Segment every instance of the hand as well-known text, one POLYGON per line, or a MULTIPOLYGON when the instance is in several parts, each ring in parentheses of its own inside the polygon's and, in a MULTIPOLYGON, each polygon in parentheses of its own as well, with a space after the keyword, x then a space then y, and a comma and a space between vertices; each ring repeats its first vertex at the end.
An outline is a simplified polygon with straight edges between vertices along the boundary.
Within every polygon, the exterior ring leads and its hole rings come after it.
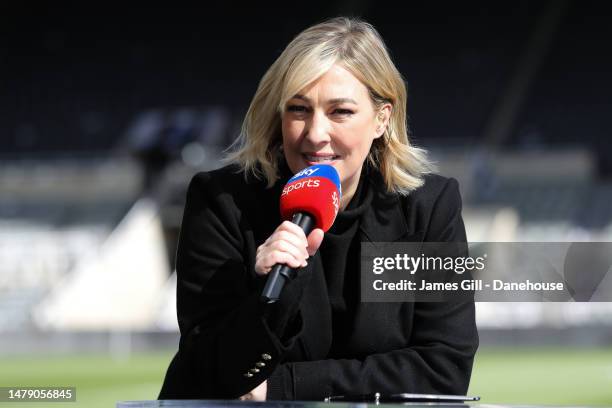
POLYGON ((252 400, 253 401, 265 401, 267 396, 267 380, 259 385, 254 389, 248 393, 240 397, 239 400, 244 401, 252 400))
POLYGON ((292 268, 299 268, 307 265, 307 258, 315 254, 321 244, 324 235, 323 230, 317 228, 312 231, 307 238, 301 228, 295 224, 289 221, 284 221, 272 234, 264 243, 257 248, 255 271, 258 275, 266 275, 275 264, 285 264, 292 268))

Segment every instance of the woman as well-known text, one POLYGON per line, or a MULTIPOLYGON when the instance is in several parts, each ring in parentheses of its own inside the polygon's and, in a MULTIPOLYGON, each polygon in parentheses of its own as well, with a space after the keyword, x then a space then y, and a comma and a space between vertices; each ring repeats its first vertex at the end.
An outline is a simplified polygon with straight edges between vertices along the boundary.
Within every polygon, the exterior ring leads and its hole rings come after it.
POLYGON ((359 299, 359 251, 361 242, 423 242, 466 242, 457 181, 430 174, 424 151, 409 145, 406 124, 406 88, 377 31, 370 25, 357 19, 337 18, 306 29, 292 41, 262 79, 245 118, 241 137, 227 167, 195 176, 189 188, 177 256, 178 289, 177 302, 181 338, 178 352, 169 366, 160 399, 206 399, 215 398, 320 400, 330 395, 378 392, 395 393, 401 392, 459 394, 467 391, 477 340, 473 303, 362 303, 359 299), (307 236, 296 225, 278 220, 280 191, 291 175, 315 163, 329 163, 337 169, 342 185, 341 211, 329 232, 316 229, 307 236), (268 273, 277 262, 299 269, 298 276, 285 287, 278 302, 269 305, 258 301, 268 273))

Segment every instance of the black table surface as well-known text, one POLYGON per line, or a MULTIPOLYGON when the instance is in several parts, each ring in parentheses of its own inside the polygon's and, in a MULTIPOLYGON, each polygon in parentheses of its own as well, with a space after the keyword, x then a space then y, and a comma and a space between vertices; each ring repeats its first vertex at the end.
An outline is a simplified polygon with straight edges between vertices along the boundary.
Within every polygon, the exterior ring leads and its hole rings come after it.
MULTIPOLYGON (((126 401, 118 402, 116 408, 156 408, 160 407, 169 408, 194 408, 198 407, 215 408, 236 408, 240 407, 245 408, 300 408, 364 408, 377 406, 381 408, 398 408, 404 406, 410 406, 410 408, 523 408, 530 408, 540 407, 553 408, 556 406, 548 405, 544 406, 532 405, 506 405, 474 403, 393 403, 394 404, 384 403, 379 404, 360 402, 337 402, 331 403, 308 401, 270 401, 262 402, 227 400, 154 400, 150 401, 126 401)), ((568 408, 571 406, 557 406, 564 408, 568 408)), ((584 408, 586 404, 579 407, 584 408)), ((599 406, 596 408, 604 408, 599 406)))

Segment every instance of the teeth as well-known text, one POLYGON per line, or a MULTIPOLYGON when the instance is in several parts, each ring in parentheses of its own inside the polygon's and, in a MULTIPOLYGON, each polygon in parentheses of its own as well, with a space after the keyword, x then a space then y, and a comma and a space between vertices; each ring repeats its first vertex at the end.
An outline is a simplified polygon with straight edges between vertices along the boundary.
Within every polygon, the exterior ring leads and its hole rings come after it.
POLYGON ((314 162, 318 162, 331 161, 337 157, 337 156, 334 155, 330 156, 315 156, 305 155, 306 159, 309 161, 314 162))

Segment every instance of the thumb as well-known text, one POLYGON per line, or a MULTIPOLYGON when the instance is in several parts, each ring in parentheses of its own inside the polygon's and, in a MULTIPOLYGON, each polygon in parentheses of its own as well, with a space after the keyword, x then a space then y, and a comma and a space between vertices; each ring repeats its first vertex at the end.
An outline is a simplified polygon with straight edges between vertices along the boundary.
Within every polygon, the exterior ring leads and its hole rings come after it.
POLYGON ((310 256, 314 255, 320 246, 324 237, 324 233, 322 229, 316 227, 309 235, 307 239, 308 243, 307 250, 310 256))

